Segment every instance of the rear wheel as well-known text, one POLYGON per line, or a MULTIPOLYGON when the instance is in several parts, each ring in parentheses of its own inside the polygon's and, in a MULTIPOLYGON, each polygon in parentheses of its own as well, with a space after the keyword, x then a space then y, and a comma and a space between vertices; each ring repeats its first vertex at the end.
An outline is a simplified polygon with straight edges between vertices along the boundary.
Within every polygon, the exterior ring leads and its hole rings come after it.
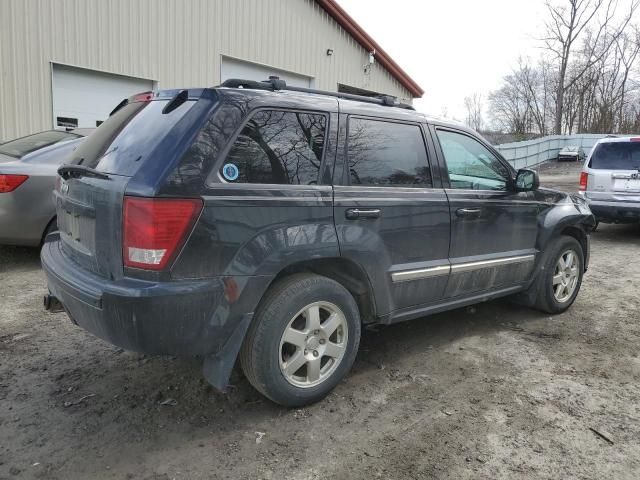
POLYGON ((536 288, 538 289, 537 298, 534 306, 543 311, 554 314, 564 312, 573 304, 581 286, 584 270, 584 255, 581 245, 575 238, 568 236, 561 236, 550 245, 543 260, 543 267, 536 282, 536 288))
POLYGON ((287 406, 300 406, 320 400, 335 387, 351 368, 358 349, 361 328, 358 308, 351 294, 340 284, 328 278, 310 274, 297 274, 285 279, 270 289, 263 299, 245 339, 240 355, 242 368, 250 382, 256 389, 275 402, 287 406))

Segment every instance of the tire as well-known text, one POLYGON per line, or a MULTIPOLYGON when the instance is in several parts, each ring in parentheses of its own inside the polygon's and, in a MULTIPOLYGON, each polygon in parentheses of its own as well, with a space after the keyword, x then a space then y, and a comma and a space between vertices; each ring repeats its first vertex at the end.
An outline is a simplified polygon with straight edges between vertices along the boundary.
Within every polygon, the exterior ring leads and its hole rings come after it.
POLYGON ((547 250, 543 259, 539 275, 534 287, 538 291, 533 307, 550 314, 558 314, 567 310, 574 302, 579 292, 584 272, 584 254, 580 243, 573 237, 564 235, 552 241, 547 250), (560 258, 563 257, 563 261, 568 260, 567 253, 573 252, 575 260, 575 277, 570 273, 573 269, 561 271, 560 266, 560 258), (561 275, 564 277, 559 279, 557 275, 561 275))
POLYGON ((240 353, 240 362, 245 375, 254 388, 273 401, 284 406, 293 407, 314 403, 326 396, 346 375, 354 362, 360 341, 361 325, 359 311, 353 296, 339 283, 326 277, 312 274, 296 274, 282 280, 268 290, 256 311, 256 315, 246 335, 240 353))

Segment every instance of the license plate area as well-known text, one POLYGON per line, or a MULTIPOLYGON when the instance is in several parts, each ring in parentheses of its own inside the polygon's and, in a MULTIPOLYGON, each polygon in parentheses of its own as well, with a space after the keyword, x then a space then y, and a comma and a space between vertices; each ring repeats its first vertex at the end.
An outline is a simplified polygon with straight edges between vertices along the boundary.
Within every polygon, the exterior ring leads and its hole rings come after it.
POLYGON ((69 236, 72 240, 80 242, 80 216, 71 212, 66 211, 62 218, 63 218, 62 225, 59 225, 59 229, 69 236))
POLYGON ((58 217, 58 226, 63 244, 71 248, 86 257, 92 257, 95 252, 95 214, 93 209, 86 205, 78 203, 67 198, 58 198, 57 207, 58 217))
POLYGON ((635 193, 640 193, 640 178, 614 178, 614 191, 618 192, 635 193))

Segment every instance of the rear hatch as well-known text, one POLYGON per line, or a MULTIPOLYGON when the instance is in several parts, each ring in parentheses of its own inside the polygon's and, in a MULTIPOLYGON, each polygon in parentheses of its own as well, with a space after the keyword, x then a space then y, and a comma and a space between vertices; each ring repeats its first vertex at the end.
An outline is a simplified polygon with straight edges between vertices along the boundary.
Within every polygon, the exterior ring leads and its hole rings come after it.
POLYGON ((120 104, 112 114, 73 154, 71 162, 59 169, 64 178, 59 178, 54 192, 62 249, 65 254, 86 269, 109 279, 117 279, 123 276, 122 255, 122 216, 123 200, 129 180, 149 161, 165 162, 169 161, 166 144, 169 139, 177 143, 177 138, 169 138, 169 133, 178 125, 189 120, 187 114, 195 103, 195 99, 188 98, 174 103, 175 97, 156 93, 147 92, 135 96, 120 104))
POLYGON ((586 195, 593 200, 624 202, 640 202, 640 141, 625 139, 621 141, 604 142, 597 144, 591 155, 588 166, 588 186, 586 195))

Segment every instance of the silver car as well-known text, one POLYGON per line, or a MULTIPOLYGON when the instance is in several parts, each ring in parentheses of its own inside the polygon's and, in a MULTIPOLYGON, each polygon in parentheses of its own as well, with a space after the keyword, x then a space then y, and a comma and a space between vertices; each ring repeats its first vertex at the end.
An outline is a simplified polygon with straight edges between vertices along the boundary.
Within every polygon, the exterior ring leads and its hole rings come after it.
POLYGON ((69 132, 55 130, 45 131, 0 144, 0 244, 31 246, 39 246, 48 232, 56 229, 55 215, 55 206, 52 199, 52 193, 57 176, 57 169, 77 146, 93 129, 77 129, 69 132))
POLYGON ((574 145, 564 146, 559 152, 558 155, 558 161, 583 161, 585 157, 584 150, 580 146, 574 145))
POLYGON ((580 180, 580 192, 585 198, 597 220, 607 223, 640 222, 640 138, 632 137, 616 137, 600 139, 593 148, 584 165, 580 180))

